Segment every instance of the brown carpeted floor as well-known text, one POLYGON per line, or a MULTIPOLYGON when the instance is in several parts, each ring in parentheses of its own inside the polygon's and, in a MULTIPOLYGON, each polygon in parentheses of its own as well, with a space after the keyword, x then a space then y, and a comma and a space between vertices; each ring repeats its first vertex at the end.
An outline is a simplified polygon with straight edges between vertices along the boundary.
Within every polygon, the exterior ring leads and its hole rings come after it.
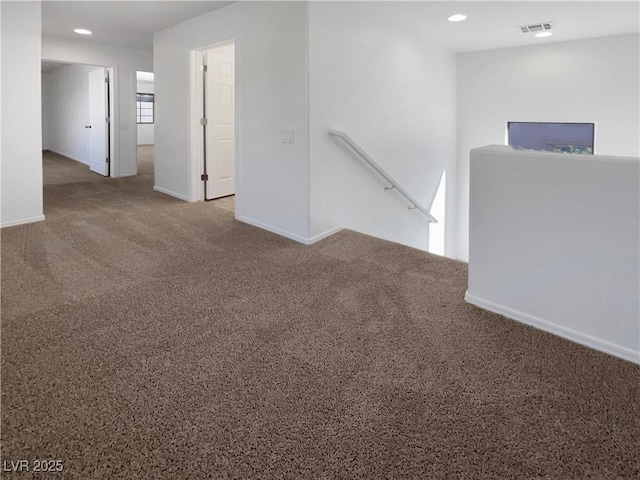
POLYGON ((639 367, 465 304, 466 265, 345 230, 312 246, 304 246, 234 220, 232 212, 214 203, 185 203, 152 191, 152 176, 148 172, 133 178, 83 180, 78 183, 47 182, 44 190, 46 222, 2 229, 2 461, 62 459, 63 474, 4 473, 5 478, 126 479, 458 479, 632 479, 640 475, 639 367))

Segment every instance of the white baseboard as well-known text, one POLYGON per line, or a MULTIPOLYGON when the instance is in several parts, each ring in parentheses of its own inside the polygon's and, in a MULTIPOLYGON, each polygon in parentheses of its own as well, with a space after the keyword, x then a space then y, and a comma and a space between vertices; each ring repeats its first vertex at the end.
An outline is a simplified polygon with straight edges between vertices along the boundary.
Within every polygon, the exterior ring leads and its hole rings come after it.
POLYGON ((466 291, 465 300, 469 303, 479 307, 531 326, 574 342, 617 357, 636 364, 640 364, 640 351, 636 351, 568 328, 538 317, 491 302, 475 296, 466 291))
POLYGON ((179 199, 184 201, 188 201, 188 198, 185 196, 161 187, 155 186, 153 188, 154 190, 159 192, 179 199))
POLYGON ((310 245, 339 231, 342 230, 342 227, 329 230, 313 237, 303 237, 298 235, 264 223, 242 215, 237 215, 236 220, 240 221, 265 230, 306 245, 310 245))
POLYGON ((48 150, 57 154, 73 160, 84 165, 89 166, 89 163, 70 155, 54 149, 48 149, 48 150))
POLYGON ((335 234, 344 229, 343 227, 335 227, 312 237, 311 237, 305 242, 304 243, 309 245, 317 242, 323 239, 335 234))
POLYGON ((281 229, 250 218, 245 216, 240 215, 236 215, 236 220, 243 222, 262 229, 290 239, 300 243, 305 243, 308 239, 286 231, 281 229))
POLYGON ((0 228, 2 228, 14 226, 31 223, 37 222, 46 220, 44 215, 39 215, 41 216, 32 217, 21 219, 4 222, 0 223, 0 228))

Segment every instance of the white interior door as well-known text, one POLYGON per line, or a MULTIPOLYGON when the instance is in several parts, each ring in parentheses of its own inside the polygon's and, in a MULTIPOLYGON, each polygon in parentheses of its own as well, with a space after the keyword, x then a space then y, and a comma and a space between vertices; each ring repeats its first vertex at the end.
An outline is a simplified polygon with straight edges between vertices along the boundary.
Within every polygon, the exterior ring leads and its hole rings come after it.
POLYGON ((107 69, 101 68, 89 72, 89 119, 90 123, 89 134, 89 160, 90 170, 104 176, 109 176, 109 163, 107 111, 108 93, 107 95, 108 84, 106 81, 107 69))
POLYGON ((204 55, 207 67, 205 94, 205 103, 207 123, 206 132, 206 145, 205 166, 208 179, 206 185, 206 199, 209 200, 235 194, 235 181, 234 177, 235 165, 234 110, 234 45, 226 45, 208 50, 204 55))

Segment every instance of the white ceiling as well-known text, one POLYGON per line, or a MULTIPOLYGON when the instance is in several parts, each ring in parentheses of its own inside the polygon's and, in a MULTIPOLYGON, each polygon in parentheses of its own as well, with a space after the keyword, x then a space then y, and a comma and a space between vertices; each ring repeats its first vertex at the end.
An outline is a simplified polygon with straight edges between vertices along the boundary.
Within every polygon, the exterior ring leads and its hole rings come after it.
POLYGON ((425 34, 438 43, 457 52, 486 50, 519 46, 640 32, 640 4, 639 0, 629 1, 477 1, 420 2, 420 7, 424 9, 423 15, 418 14, 411 17, 412 28, 426 29, 425 34), (533 34, 523 34, 517 26, 548 21, 553 22, 553 36, 542 39, 535 38, 533 34), (446 20, 453 13, 463 13, 467 15, 467 20, 453 23, 446 20))
POLYGON ((54 1, 44 0, 42 4, 42 34, 81 39, 87 41, 145 50, 151 50, 153 46, 153 33, 167 28, 208 12, 225 6, 234 2, 228 1, 160 1, 154 0, 120 1, 83 0, 77 1, 54 1), (92 31, 94 35, 86 36, 78 35, 72 31, 76 28, 84 28, 92 31))
MULTIPOLYGON (((399 28, 417 30, 443 46, 459 52, 483 50, 638 32, 640 28, 640 4, 639 0, 615 1, 518 1, 514 0, 492 1, 448 1, 377 2, 381 11, 391 9, 398 13, 402 10, 403 15, 391 15, 390 19, 400 19, 399 28), (532 34, 524 34, 516 27, 527 23, 554 21, 554 36, 544 39, 534 38, 532 34), (467 21, 456 23, 447 22, 447 17, 454 13, 465 13, 468 17, 467 21)), ((42 3, 43 33, 139 49, 152 50, 153 33, 234 2, 216 1, 158 1, 154 0, 122 1, 46 1, 42 3), (93 35, 85 37, 73 33, 73 28, 86 28, 94 31, 93 35)))

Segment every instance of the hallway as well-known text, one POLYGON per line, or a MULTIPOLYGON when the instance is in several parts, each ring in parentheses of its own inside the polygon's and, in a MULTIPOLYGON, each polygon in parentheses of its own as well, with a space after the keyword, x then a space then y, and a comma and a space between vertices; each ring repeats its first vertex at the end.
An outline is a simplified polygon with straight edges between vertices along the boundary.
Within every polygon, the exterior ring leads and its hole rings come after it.
MULTIPOLYGON (((175 204, 184 202, 153 190, 154 180, 154 154, 152 145, 138 146, 138 175, 134 176, 114 178, 104 177, 90 171, 88 166, 50 151, 43 151, 43 181, 44 211, 47 220, 70 215, 95 215, 122 212, 135 213, 147 211, 158 206, 175 204)), ((235 196, 223 198, 207 203, 232 212, 234 208, 235 196)))
POLYGON ((43 152, 43 183, 44 211, 47 220, 69 216, 93 216, 121 212, 133 213, 147 211, 155 206, 177 204, 181 201, 153 191, 154 172, 152 147, 144 147, 139 162, 139 172, 137 176, 115 178, 103 177, 90 171, 88 166, 52 152, 48 151, 43 152))

